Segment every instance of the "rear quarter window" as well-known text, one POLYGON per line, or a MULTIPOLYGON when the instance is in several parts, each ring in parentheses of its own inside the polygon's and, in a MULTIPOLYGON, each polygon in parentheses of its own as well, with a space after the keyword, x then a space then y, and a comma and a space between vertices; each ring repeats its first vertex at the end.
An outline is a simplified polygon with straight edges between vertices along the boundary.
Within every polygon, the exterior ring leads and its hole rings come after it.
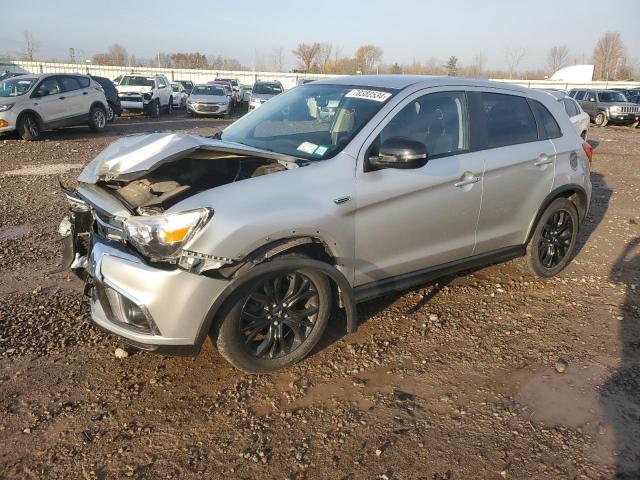
POLYGON ((549 139, 558 138, 562 136, 561 130, 556 120, 546 107, 541 103, 535 100, 529 100, 535 114, 539 127, 539 139, 549 139))
POLYGON ((90 79, 86 77, 76 77, 77 80, 80 84, 81 88, 88 88, 90 85, 90 79))

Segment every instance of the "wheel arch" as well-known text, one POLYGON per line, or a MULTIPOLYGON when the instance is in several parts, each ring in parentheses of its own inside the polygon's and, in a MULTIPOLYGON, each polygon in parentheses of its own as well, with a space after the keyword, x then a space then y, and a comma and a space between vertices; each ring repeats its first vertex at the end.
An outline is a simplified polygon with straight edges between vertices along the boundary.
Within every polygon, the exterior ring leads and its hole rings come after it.
POLYGON ((33 115, 38 123, 41 129, 45 129, 45 123, 42 118, 38 112, 32 109, 25 109, 19 114, 16 120, 16 127, 20 122, 23 117, 28 114, 33 115))
POLYGON ((107 109, 107 105, 106 105, 102 102, 98 100, 96 100, 91 104, 89 112, 90 111, 94 108, 97 107, 101 108, 106 114, 107 109))
POLYGON ((566 184, 554 190, 545 198, 535 216, 530 223, 526 240, 525 245, 529 243, 538 222, 543 213, 552 202, 558 198, 568 198, 576 207, 580 226, 584 222, 588 208, 588 197, 584 188, 577 184, 566 184))
MULTIPOLYGON (((297 247, 293 246, 275 254, 271 257, 264 258, 261 262, 239 273, 237 272, 230 280, 227 286, 213 302, 201 326, 196 339, 195 346, 199 349, 212 330, 220 325, 220 314, 224 311, 227 304, 239 287, 258 278, 262 275, 273 273, 280 270, 307 268, 313 268, 326 275, 332 285, 339 294, 341 304, 344 308, 346 316, 346 331, 350 333, 356 331, 358 323, 356 301, 352 288, 347 279, 334 265, 314 258, 299 256, 282 257, 282 253, 291 253, 297 247)), ((309 242, 297 245, 309 245, 313 243, 309 242)))

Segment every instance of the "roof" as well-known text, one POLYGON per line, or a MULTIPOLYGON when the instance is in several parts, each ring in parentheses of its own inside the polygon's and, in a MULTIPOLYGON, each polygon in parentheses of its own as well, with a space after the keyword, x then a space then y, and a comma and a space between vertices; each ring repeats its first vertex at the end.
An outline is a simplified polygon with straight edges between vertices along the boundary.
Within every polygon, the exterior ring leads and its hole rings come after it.
POLYGON ((347 76, 322 79, 314 82, 316 84, 344 85, 380 88, 388 88, 398 90, 411 86, 420 84, 425 87, 450 86, 473 86, 495 88, 504 88, 524 92, 530 89, 516 85, 486 80, 444 76, 410 75, 360 75, 356 76, 347 76))

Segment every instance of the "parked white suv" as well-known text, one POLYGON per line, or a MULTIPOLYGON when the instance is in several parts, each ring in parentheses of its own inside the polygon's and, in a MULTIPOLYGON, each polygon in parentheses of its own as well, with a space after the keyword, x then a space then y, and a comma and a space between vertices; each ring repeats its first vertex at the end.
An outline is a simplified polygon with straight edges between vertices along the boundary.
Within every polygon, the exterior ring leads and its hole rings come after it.
POLYGON ((88 124, 93 131, 101 131, 107 123, 107 102, 102 87, 88 76, 75 74, 47 74, 35 75, 27 74, 0 80, 0 133, 17 131, 24 140, 39 140, 44 130, 73 125, 88 124))
POLYGON ((173 92, 170 83, 165 75, 147 75, 136 73, 132 73, 122 77, 117 86, 118 93, 123 110, 124 109, 132 111, 142 111, 155 118, 159 117, 163 109, 170 113, 173 106, 173 92))

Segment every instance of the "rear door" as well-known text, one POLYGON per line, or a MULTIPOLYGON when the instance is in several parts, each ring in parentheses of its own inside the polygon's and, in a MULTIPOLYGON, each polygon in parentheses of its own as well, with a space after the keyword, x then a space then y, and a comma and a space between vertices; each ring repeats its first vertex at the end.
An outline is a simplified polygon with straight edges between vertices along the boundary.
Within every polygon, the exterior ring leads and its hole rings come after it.
POLYGON ((482 152, 485 166, 482 206, 479 218, 475 253, 480 254, 523 244, 531 221, 545 198, 551 191, 554 179, 555 149, 553 143, 540 134, 534 113, 526 97, 516 92, 495 90, 491 92, 474 92, 471 97, 472 148, 482 152))
POLYGON ((66 117, 74 117, 87 114, 89 110, 88 105, 85 109, 85 103, 84 99, 87 95, 86 89, 84 89, 85 96, 83 94, 83 90, 78 79, 74 76, 61 76, 60 81, 64 97, 65 97, 65 107, 66 117))

